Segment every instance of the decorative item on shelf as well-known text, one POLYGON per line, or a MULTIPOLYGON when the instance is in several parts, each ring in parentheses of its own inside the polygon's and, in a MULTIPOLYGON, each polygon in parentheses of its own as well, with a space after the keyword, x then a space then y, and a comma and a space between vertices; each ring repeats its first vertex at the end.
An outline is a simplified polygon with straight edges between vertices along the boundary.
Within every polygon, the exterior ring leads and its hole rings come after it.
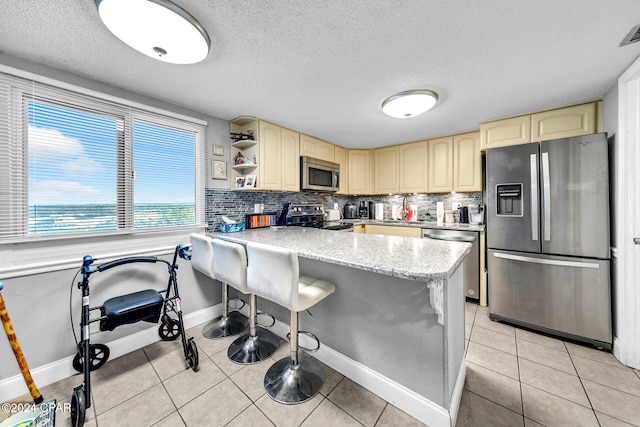
POLYGON ((254 156, 247 156, 244 160, 244 164, 256 164, 256 155, 252 155, 254 156))
POLYGON ((226 161, 214 160, 212 162, 212 179, 226 179, 226 161))
POLYGON ((247 229, 258 228, 273 226, 277 225, 277 217, 276 213, 264 213, 260 214, 245 214, 245 223, 247 229))
POLYGON ((236 177, 235 180, 235 188, 243 188, 245 184, 245 177, 243 176, 241 177, 236 177))
POLYGON ((213 150, 213 155, 219 156, 223 156, 224 154, 224 147, 221 145, 213 145, 212 152, 213 150))
POLYGON ((244 188, 254 188, 256 184, 256 176, 254 175, 247 175, 245 178, 244 184, 244 188))
POLYGON ((245 164, 245 158, 242 154, 241 152, 238 152, 234 158, 235 165, 245 164))
POLYGON ((247 130, 246 133, 241 133, 243 132, 237 133, 232 132, 231 131, 230 136, 234 143, 235 142, 243 140, 254 140, 253 131, 251 130, 247 130))

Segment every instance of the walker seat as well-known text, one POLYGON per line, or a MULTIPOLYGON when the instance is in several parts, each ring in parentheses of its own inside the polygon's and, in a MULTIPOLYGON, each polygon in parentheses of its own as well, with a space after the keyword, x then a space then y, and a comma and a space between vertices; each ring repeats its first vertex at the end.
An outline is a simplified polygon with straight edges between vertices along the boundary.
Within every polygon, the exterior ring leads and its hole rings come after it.
POLYGON ((111 331, 121 325, 135 323, 139 321, 144 321, 152 323, 157 323, 161 314, 164 302, 164 298, 158 291, 150 289, 114 297, 106 300, 101 308, 101 313, 104 318, 100 322, 100 331, 111 331))

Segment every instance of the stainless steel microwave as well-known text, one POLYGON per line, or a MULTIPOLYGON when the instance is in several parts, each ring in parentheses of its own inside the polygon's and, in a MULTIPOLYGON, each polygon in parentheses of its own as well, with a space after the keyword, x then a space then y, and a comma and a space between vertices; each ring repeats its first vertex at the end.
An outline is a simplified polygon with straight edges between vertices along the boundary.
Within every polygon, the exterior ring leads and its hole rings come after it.
POLYGON ((335 163, 302 155, 300 159, 301 169, 300 177, 302 191, 317 191, 334 192, 340 190, 340 165, 335 163))

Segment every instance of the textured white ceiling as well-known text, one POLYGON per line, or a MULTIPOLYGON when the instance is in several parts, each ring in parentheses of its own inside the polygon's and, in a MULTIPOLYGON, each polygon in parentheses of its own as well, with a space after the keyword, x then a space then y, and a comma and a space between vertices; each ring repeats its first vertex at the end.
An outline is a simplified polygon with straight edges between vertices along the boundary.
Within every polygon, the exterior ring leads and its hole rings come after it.
POLYGON ((617 46, 632 27, 640 22, 640 0, 407 0, 403 1, 343 0, 250 0, 173 0, 201 21, 212 39, 211 53, 204 62, 193 65, 171 65, 146 57, 120 42, 101 23, 93 0, 0 0, 0 52, 48 65, 229 120, 239 115, 252 115, 350 148, 382 146, 477 129, 481 121, 600 98, 615 84, 618 76, 640 55, 640 43, 621 48, 617 46), (435 108, 421 116, 402 120, 383 116, 379 105, 388 95, 415 87, 435 90, 441 98, 435 108))

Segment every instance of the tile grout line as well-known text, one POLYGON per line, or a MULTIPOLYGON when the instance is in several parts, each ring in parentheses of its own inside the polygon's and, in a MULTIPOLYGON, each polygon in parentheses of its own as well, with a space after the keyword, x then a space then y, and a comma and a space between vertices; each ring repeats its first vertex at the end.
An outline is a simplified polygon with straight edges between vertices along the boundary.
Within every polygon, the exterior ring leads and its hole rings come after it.
POLYGON ((517 332, 514 331, 514 338, 516 350, 516 360, 518 368, 518 377, 520 393, 521 401, 521 408, 523 420, 523 425, 526 425, 525 417, 524 402, 524 397, 522 387, 522 379, 520 365, 520 358, 518 350, 518 347, 517 332))

